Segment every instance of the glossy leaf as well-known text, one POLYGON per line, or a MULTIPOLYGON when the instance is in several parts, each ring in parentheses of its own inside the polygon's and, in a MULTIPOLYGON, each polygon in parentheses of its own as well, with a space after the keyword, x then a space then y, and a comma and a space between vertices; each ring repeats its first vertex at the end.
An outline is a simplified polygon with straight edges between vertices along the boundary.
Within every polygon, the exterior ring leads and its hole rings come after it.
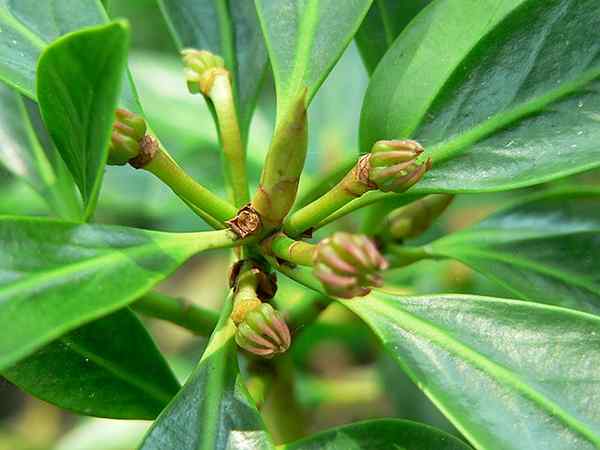
POLYGON ((426 250, 435 255, 457 259, 496 281, 520 298, 584 310, 589 312, 600 313, 600 275, 598 271, 600 256, 600 190, 569 189, 538 195, 494 214, 472 227, 442 238, 428 245, 426 250))
POLYGON ((45 199, 54 214, 67 219, 79 219, 81 214, 73 181, 56 151, 52 146, 49 151, 47 155, 37 136, 30 113, 38 115, 34 105, 4 84, 0 83, 0 163, 16 176, 26 182, 45 199))
POLYGON ((430 0, 374 0, 370 9, 357 33, 355 38, 365 65, 369 73, 373 73, 378 63, 393 43, 399 34, 414 17, 426 6, 432 1, 430 0))
POLYGON ((183 234, 162 233, 121 227, 75 224, 50 220, 4 216, 0 218, 0 324, 3 332, 0 338, 0 370, 9 367, 49 342, 73 329, 125 306, 139 297, 172 272, 193 254, 211 248, 227 247, 233 245, 233 237, 226 231, 183 234))
POLYGON ((1 374, 9 380, 30 394, 63 408, 80 414, 121 419, 154 419, 179 390, 179 384, 145 328, 133 313, 124 309, 86 325, 47 345, 1 374))
POLYGON ((268 0, 255 0, 274 75, 278 100, 278 115, 285 114, 289 103, 295 100, 306 89, 309 102, 354 35, 368 10, 373 0, 349 0, 342 2, 335 0, 282 0, 275 2, 268 0))
POLYGON ((81 193, 85 208, 85 216, 90 217, 94 212, 108 154, 108 147, 119 96, 123 74, 126 67, 129 33, 126 23, 116 22, 110 24, 71 33, 59 39, 47 47, 40 58, 37 75, 37 95, 43 119, 56 146, 72 175, 81 193))
POLYGON ((597 112, 600 107, 600 25, 600 3, 594 0, 439 0, 424 10, 403 32, 378 66, 366 95, 361 122, 361 151, 367 151, 376 140, 411 137, 421 142, 433 158, 433 168, 414 191, 469 192, 506 190, 535 184, 600 166, 600 120, 597 112))
POLYGON ((237 361, 237 347, 234 340, 236 328, 229 316, 231 312, 231 299, 228 300, 222 310, 220 320, 198 365, 184 386, 151 427, 139 450, 160 450, 170 448, 181 450, 206 450, 245 449, 249 448, 259 450, 272 448, 272 444, 265 432, 261 417, 245 388, 240 377, 237 361))
POLYGON ((388 450, 392 449, 415 450, 468 450, 470 447, 454 437, 437 429, 421 424, 403 420, 382 419, 357 423, 328 430, 294 443, 278 446, 277 450, 388 450))
POLYGON ((600 357, 600 318, 571 310, 526 302, 461 295, 450 295, 419 297, 398 297, 378 291, 365 298, 343 302, 353 311, 366 321, 401 367, 476 448, 500 450, 565 450, 597 449, 600 445, 600 404, 598 397, 600 378, 600 366, 596 363, 600 357))
POLYGON ((208 50, 223 57, 226 65, 234 76, 234 89, 243 133, 247 134, 260 86, 264 76, 268 60, 253 0, 158 0, 179 50, 188 47, 208 50))
MULTIPOLYGON (((30 98, 36 99, 35 84, 37 63, 41 54, 48 44, 65 34, 79 29, 108 22, 108 16, 99 0, 74 1, 70 0, 48 0, 41 2, 37 0, 0 0, 0 78, 30 98)), ((142 112, 135 90, 128 77, 124 77, 128 80, 124 83, 121 104, 132 111, 142 112)))

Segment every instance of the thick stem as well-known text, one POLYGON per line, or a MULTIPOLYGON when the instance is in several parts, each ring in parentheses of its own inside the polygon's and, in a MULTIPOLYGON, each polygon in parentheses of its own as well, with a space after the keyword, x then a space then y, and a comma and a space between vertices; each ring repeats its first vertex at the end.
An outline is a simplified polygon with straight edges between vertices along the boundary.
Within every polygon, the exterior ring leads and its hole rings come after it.
POLYGON ((361 158, 357 164, 349 171, 343 179, 328 192, 308 205, 293 214, 285 221, 284 228, 285 233, 293 236, 297 236, 312 228, 321 221, 352 201, 360 197, 372 188, 368 181, 368 155, 361 158))
POLYGON ((386 248, 386 255, 389 255, 390 268, 400 268, 414 263, 424 259, 435 259, 435 257, 428 252, 426 247, 417 247, 401 245, 391 246, 386 248))
POLYGON ((260 215, 263 222, 263 236, 279 226, 292 207, 296 197, 300 176, 304 166, 307 149, 307 126, 305 93, 297 98, 293 107, 289 109, 289 113, 280 120, 276 128, 270 148, 266 158, 259 186, 251 204, 260 215))
POLYGON ((171 322, 192 332, 197 335, 204 336, 209 336, 215 328, 219 317, 219 313, 196 305, 188 301, 178 298, 174 298, 164 294, 156 292, 150 292, 142 297, 132 305, 132 309, 144 315, 155 318, 171 322))
POLYGON ((194 180, 160 147, 159 147, 152 160, 143 166, 142 168, 152 173, 160 179, 172 189, 174 193, 178 196, 185 202, 194 206, 194 210, 212 218, 209 223, 214 226, 218 225, 221 228, 225 227, 224 222, 236 215, 237 211, 235 207, 214 194, 209 190, 194 180))
POLYGON ((293 240, 281 233, 280 233, 269 239, 264 244, 271 246, 266 250, 279 258, 280 258, 298 265, 309 266, 313 266, 313 257, 316 245, 300 241, 293 240))
POLYGON ((230 77, 226 71, 215 76, 208 94, 215 111, 220 138, 224 154, 223 162, 226 181, 230 191, 230 199, 238 208, 249 202, 249 193, 246 169, 246 154, 240 131, 230 77))
POLYGON ((257 294, 258 281, 254 272, 253 272, 251 263, 246 262, 242 267, 237 277, 233 302, 232 320, 237 324, 242 322, 248 312, 260 306, 261 302, 257 294))

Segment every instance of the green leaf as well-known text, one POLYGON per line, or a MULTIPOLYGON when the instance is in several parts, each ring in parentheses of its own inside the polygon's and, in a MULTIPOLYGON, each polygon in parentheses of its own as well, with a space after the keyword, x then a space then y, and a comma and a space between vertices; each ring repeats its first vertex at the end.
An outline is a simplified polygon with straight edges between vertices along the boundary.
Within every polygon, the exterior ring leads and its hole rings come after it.
POLYGON ((74 178, 83 198, 86 219, 91 217, 95 208, 108 155, 108 146, 121 86, 121 82, 126 65, 129 34, 127 23, 115 22, 110 24, 74 32, 60 38, 46 48, 39 60, 37 76, 37 95, 43 119, 54 142, 74 178))
POLYGON ((391 450, 395 449, 402 450, 468 450, 470 447, 451 435, 423 424, 403 420, 389 419, 382 419, 355 423, 325 431, 294 443, 278 446, 277 450, 391 450))
POLYGON ((426 250, 433 255, 457 259, 499 283, 520 298, 580 309, 598 314, 600 310, 600 278, 597 265, 600 260, 600 189, 568 189, 537 195, 494 214, 472 227, 442 238, 428 245, 426 250))
POLYGON ((476 448, 500 450, 571 450, 596 449, 600 447, 600 402, 596 401, 600 387, 600 317, 571 310, 527 302, 461 295, 450 295, 419 297, 397 297, 378 291, 365 298, 343 302, 353 311, 366 321, 401 367, 476 448))
POLYGON ((430 0, 374 0, 373 4, 358 31, 355 38, 365 65, 369 73, 372 74, 380 60, 391 46, 398 35, 419 12, 432 1, 430 0))
POLYGON ((192 0, 159 0, 159 4, 167 21, 178 48, 194 48, 208 50, 223 57, 227 67, 233 75, 234 83, 234 94, 236 99, 242 134, 247 134, 259 91, 265 72, 268 60, 253 0, 192 0))
POLYGON ((294 101, 307 89, 307 101, 310 101, 351 40, 371 5, 372 0, 355 0, 342 2, 335 0, 280 0, 276 2, 268 0, 255 0, 274 75, 278 101, 278 115, 284 115, 290 103, 294 101))
POLYGON ((232 303, 230 297, 222 310, 220 320, 198 365, 184 386, 150 428, 139 450, 161 450, 169 448, 183 450, 266 449, 272 449, 272 444, 264 429, 262 420, 240 377, 237 361, 237 347, 234 340, 236 328, 230 318, 232 303))
MULTIPOLYGON (((39 57, 48 44, 66 33, 83 28, 108 22, 108 17, 101 3, 97 0, 76 1, 70 0, 48 0, 41 2, 37 0, 0 0, 0 78, 31 99, 35 99, 35 91, 36 70, 39 57)), ((127 76, 127 81, 124 85, 121 105, 140 114, 141 109, 135 88, 127 76)))
POLYGON ((29 184, 48 204, 54 213, 63 218, 76 220, 81 217, 80 208, 72 179, 54 147, 50 146, 48 155, 42 146, 31 119, 39 119, 38 112, 34 105, 0 82, 0 163, 16 176, 29 184), (29 117, 33 113, 36 117, 29 117))
POLYGON ((193 254, 208 249, 233 246, 235 242, 231 234, 225 230, 213 232, 178 234, 155 232, 122 227, 76 224, 44 219, 24 218, 0 216, 0 326, 3 331, 0 337, 0 370, 7 368, 44 345, 73 329, 125 306, 139 297, 171 273, 193 254))
POLYGON ((51 343, 2 373, 7 379, 32 395, 65 409, 81 414, 120 419, 154 419, 177 392, 180 386, 152 339, 138 318, 129 309, 123 309, 82 327, 51 343))
POLYGON ((366 95, 361 121, 361 151, 368 151, 377 139, 414 138, 423 144, 433 159, 433 168, 415 190, 429 192, 474 192, 507 190, 535 184, 600 166, 600 117, 597 112, 600 107, 600 28, 596 19, 600 14, 600 3, 594 0, 439 0, 423 11, 403 32, 378 66, 366 95))

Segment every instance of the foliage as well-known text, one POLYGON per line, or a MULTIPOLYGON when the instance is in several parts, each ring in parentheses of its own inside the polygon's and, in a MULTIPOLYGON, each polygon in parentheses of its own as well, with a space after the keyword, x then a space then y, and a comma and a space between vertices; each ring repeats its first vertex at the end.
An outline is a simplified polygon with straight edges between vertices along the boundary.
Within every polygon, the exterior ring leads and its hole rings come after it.
POLYGON ((185 78, 173 56, 129 51, 131 31, 127 21, 108 18, 117 2, 53 0, 0 1, 0 374, 23 391, 76 414, 106 418, 154 420, 138 443, 141 449, 424 449, 600 449, 600 325, 599 310, 600 188, 590 173, 600 166, 600 4, 595 0, 280 0, 161 0, 157 1, 176 48, 184 53, 185 78), (379 389, 374 372, 384 377, 386 397, 420 395, 436 407, 439 415, 361 421, 313 433, 311 411, 323 402, 343 405, 379 389), (197 254, 205 264, 212 249, 227 253, 229 272, 218 313, 203 301, 215 279, 207 280, 196 304, 152 291, 160 281, 180 282, 172 274, 197 254), (172 369, 178 363, 159 349, 141 317, 160 319, 209 339, 201 355, 178 381, 172 369), (333 381, 311 372, 311 355, 322 351, 333 366, 337 347, 368 368, 348 363, 333 381), (109 155, 122 145, 135 156, 119 168, 109 155), (206 106, 184 89, 204 95, 206 106), (370 371, 357 381, 351 373, 370 371))

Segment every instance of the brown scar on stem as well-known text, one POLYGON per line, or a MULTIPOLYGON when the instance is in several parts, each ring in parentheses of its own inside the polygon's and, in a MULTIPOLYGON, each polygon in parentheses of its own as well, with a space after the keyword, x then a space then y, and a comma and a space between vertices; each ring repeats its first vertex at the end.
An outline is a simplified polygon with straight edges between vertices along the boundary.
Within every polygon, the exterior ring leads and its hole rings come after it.
POLYGON ((155 156, 159 149, 158 141, 150 135, 145 135, 140 141, 140 153, 135 157, 129 160, 129 164, 133 167, 137 169, 142 169, 153 160, 155 156))
POLYGON ((233 219, 226 221, 226 224, 242 239, 259 231, 262 226, 262 221, 260 216, 256 209, 251 204, 247 204, 241 208, 233 219))

